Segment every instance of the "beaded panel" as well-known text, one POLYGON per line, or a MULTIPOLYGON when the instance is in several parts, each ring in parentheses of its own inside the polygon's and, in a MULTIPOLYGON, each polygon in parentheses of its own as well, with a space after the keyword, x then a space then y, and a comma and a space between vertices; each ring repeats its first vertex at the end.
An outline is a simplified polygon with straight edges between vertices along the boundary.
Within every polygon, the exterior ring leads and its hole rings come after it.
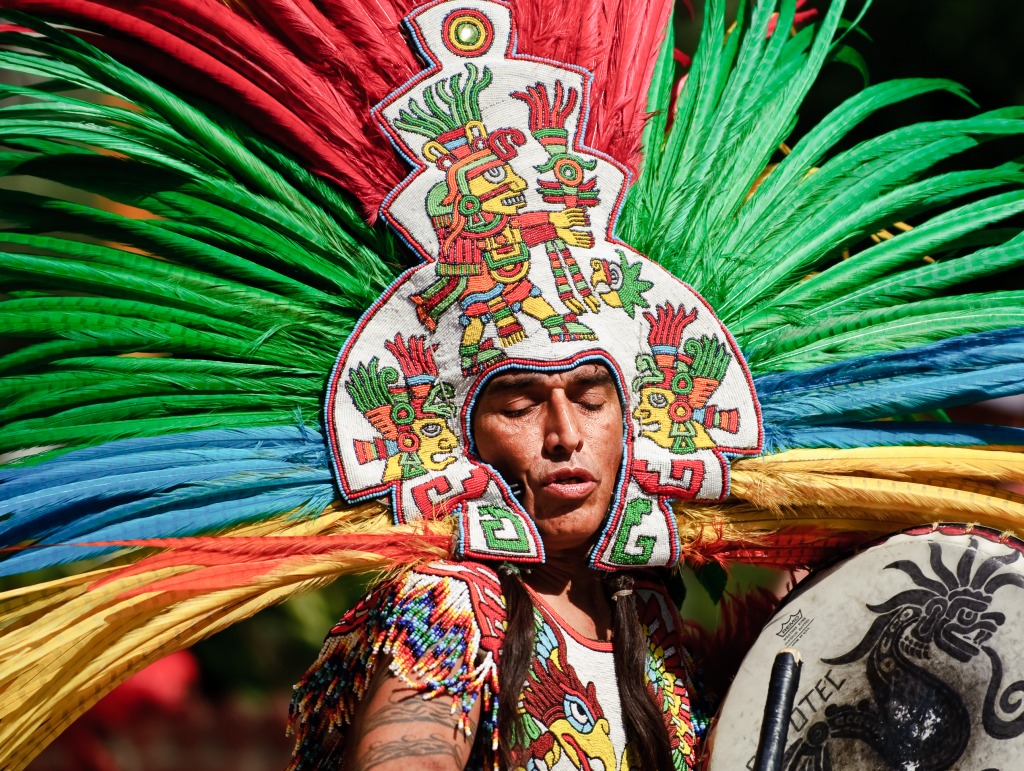
MULTIPOLYGON (((390 656, 390 672, 426 699, 448 699, 463 731, 470 732, 468 716, 478 699, 482 700, 480 730, 491 734, 491 755, 497 744, 497 661, 506 613, 496 575, 487 567, 472 564, 438 563, 407 572, 397 580, 379 586, 346 614, 330 633, 319 656, 295 688, 290 714, 290 729, 296 736, 296 745, 289 771, 311 771, 327 761, 341 762, 347 730, 383 658, 390 656)), ((481 767, 479 757, 469 767, 481 767)))

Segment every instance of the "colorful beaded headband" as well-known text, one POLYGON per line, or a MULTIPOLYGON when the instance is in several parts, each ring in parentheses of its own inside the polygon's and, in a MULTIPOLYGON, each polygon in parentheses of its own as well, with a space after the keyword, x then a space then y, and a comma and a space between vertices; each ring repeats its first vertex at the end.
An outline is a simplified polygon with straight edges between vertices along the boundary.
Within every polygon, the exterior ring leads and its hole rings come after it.
POLYGON ((588 361, 604 363, 615 378, 624 409, 623 465, 612 506, 590 560, 596 568, 615 569, 674 564, 680 551, 669 500, 719 501, 728 491, 728 454, 756 454, 762 443, 761 417, 748 370, 732 338, 699 294, 614 237, 615 220, 628 182, 624 168, 583 145, 590 76, 582 70, 518 55, 510 8, 489 0, 460 0, 428 4, 406 21, 430 68, 375 108, 374 114, 397 148, 416 168, 382 206, 382 215, 426 262, 402 275, 361 320, 339 358, 329 382, 326 419, 333 466, 343 495, 351 501, 391 494, 396 522, 458 516, 460 557, 536 562, 544 560, 543 544, 531 520, 500 475, 474 455, 471 433, 472 404, 489 378, 508 369, 560 371, 588 361))

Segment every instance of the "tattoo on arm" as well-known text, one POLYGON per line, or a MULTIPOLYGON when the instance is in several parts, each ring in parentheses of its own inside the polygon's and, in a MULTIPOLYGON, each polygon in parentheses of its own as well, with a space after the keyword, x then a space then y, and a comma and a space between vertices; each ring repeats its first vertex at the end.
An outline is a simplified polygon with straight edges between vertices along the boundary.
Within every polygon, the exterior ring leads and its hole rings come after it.
MULTIPOLYGON (((444 699, 432 700, 425 700, 417 696, 403 697, 397 693, 391 693, 389 699, 389 705, 381 708, 366 717, 363 724, 364 733, 368 734, 381 727, 394 724, 407 724, 411 722, 423 722, 434 723, 459 734, 463 733, 457 727, 458 715, 451 713, 450 701, 444 699)), ((470 720, 471 733, 476 733, 476 722, 470 720)))
POLYGON ((439 734, 432 734, 428 737, 420 736, 404 736, 397 741, 379 742, 372 743, 362 756, 358 771, 369 771, 391 761, 417 757, 434 756, 450 756, 455 767, 461 767, 464 761, 460 749, 449 739, 439 734))
POLYGON ((481 716, 480 703, 473 705, 468 725, 471 730, 468 735, 459 725, 461 714, 452 712, 453 699, 449 693, 434 699, 424 699, 416 689, 389 675, 387 669, 380 669, 374 678, 352 724, 346 743, 344 769, 351 771, 414 771, 432 769, 463 769, 471 754, 481 716))

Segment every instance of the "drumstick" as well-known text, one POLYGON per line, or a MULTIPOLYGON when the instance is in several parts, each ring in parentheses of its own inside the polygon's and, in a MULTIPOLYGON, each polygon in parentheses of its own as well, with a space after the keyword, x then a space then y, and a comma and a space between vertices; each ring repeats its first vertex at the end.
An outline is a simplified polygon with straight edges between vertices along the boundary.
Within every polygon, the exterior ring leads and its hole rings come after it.
POLYGON ((797 650, 785 648, 778 652, 773 664, 754 767, 755 771, 780 771, 782 764, 788 732, 788 726, 800 678, 801 659, 797 650))

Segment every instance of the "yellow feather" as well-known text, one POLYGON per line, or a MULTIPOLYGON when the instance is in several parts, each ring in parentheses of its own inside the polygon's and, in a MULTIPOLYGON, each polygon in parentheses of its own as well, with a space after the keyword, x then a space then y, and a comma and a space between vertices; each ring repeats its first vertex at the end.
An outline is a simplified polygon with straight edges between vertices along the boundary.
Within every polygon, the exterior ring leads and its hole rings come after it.
MULTIPOLYGON (((324 585, 343 575, 372 572, 385 574, 394 567, 392 561, 375 554, 340 550, 327 554, 295 556, 272 571, 235 588, 182 597, 182 592, 144 591, 163 578, 200 572, 205 568, 185 565, 131 575, 119 575, 120 565, 0 594, 0 726, 0 747, 4 748, 4 768, 22 769, 68 725, 114 687, 155 660, 189 646, 273 604, 324 585)), ((314 536, 348 533, 388 533, 397 539, 410 540, 420 533, 453 534, 454 521, 392 527, 384 506, 374 503, 352 507, 334 506, 316 519, 300 520, 284 516, 271 523, 232 530, 232 535, 314 536)), ((447 557, 447 549, 423 547, 423 560, 447 557)), ((131 555, 135 561, 148 551, 131 555)))
POLYGON ((992 496, 967 491, 888 479, 807 473, 787 473, 783 476, 736 471, 732 477, 732 493, 766 510, 780 512, 787 507, 809 503, 826 506, 832 505, 898 512, 916 511, 921 521, 933 521, 937 518, 973 520, 978 519, 994 527, 1010 529, 1024 525, 1024 505, 992 496))
POLYGON ((685 554, 701 558, 705 553, 737 542, 750 545, 769 544, 789 530, 813 528, 827 538, 829 533, 866 539, 918 525, 946 520, 972 522, 1020 535, 1024 533, 1024 497, 1000 486, 1002 482, 1024 480, 1024 452, 968 448, 906 447, 796 450, 768 456, 738 460, 732 464, 731 499, 715 506, 701 506, 676 502, 674 508, 685 554))
POLYGON ((733 464, 734 471, 753 471, 767 473, 811 472, 822 474, 859 474, 896 479, 910 479, 924 474, 931 477, 950 474, 956 477, 997 481, 1019 481, 1024 479, 1024 453, 967 448, 921 446, 923 447, 885 447, 838 450, 827 449, 797 450, 771 455, 739 460, 733 464))

